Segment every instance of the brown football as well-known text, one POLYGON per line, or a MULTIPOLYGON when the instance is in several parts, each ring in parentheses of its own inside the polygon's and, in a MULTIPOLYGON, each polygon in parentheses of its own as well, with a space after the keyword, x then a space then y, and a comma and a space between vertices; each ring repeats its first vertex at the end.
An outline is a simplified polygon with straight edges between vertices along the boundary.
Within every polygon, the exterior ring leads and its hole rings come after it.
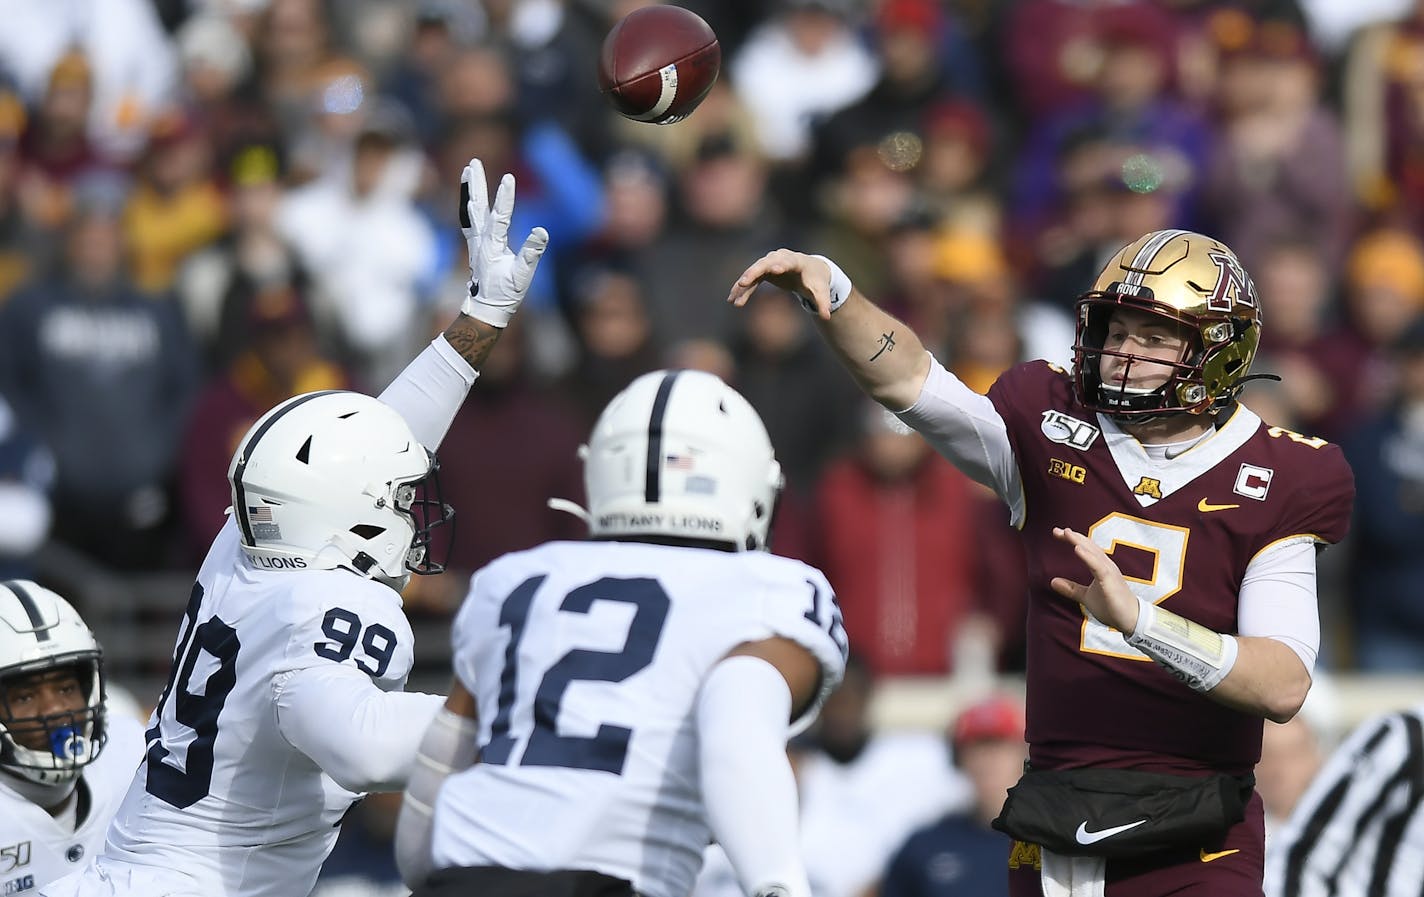
POLYGON ((721 58, 720 44, 710 26, 699 15, 678 6, 656 5, 637 8, 614 26, 603 41, 598 74, 600 88, 616 111, 632 120, 666 125, 684 118, 703 100, 718 76, 721 58))

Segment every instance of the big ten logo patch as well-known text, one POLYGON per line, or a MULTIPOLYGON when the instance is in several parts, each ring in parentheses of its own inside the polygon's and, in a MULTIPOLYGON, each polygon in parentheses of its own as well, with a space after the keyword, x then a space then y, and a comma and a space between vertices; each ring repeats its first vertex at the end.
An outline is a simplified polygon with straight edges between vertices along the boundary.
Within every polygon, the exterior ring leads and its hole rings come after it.
POLYGON ((34 889, 35 885, 35 880, 33 875, 26 875, 19 878, 13 879, 5 882, 3 893, 7 897, 8 895, 17 894, 34 889))
POLYGON ((1086 470, 1084 466, 1072 464, 1058 459, 1050 459, 1049 468, 1049 475, 1061 478, 1080 485, 1084 483, 1086 478, 1086 470))
POLYGON ((18 868, 29 865, 31 858, 31 841, 24 841, 19 843, 0 848, 0 874, 6 873, 18 868))
POLYGON ((1147 496, 1156 499, 1162 499, 1161 483, 1160 480, 1143 476, 1137 485, 1132 490, 1134 495, 1138 495, 1147 496))

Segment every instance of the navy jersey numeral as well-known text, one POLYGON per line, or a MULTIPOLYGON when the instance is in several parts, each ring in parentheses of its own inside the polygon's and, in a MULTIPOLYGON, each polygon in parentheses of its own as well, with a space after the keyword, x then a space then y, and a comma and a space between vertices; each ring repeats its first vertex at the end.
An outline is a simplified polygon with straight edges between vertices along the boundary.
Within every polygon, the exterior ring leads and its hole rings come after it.
POLYGON ((844 661, 848 656, 848 640, 844 625, 842 613, 834 592, 824 593, 814 580, 806 579, 806 583, 811 587, 812 594, 809 609, 803 614, 804 618, 826 631, 839 650, 844 661))
POLYGON ((323 618, 322 633, 331 640, 313 643, 314 653, 321 657, 340 663, 350 658, 358 643, 366 657, 375 662, 373 667, 358 657, 355 662, 358 669, 375 678, 379 678, 386 672, 393 657, 397 641, 395 633, 386 626, 376 623, 363 627, 360 616, 351 611, 340 607, 330 609, 323 618))
POLYGON ((195 584, 185 613, 186 629, 176 649, 170 674, 157 705, 155 725, 146 733, 148 771, 146 789, 152 795, 179 809, 189 807, 209 794, 213 773, 215 744, 221 712, 236 682, 237 660, 240 644, 236 630, 215 616, 200 624, 196 621, 204 592, 200 584, 195 584), (170 698, 174 699, 174 718, 177 724, 193 730, 195 736, 188 746, 182 770, 166 761, 171 752, 162 743, 171 736, 162 730, 165 709, 170 698), (201 685, 200 693, 194 693, 192 678, 199 656, 204 652, 217 661, 218 667, 201 685))
MULTIPOLYGON (((670 608, 670 599, 657 579, 606 577, 569 591, 559 607, 562 612, 587 614, 598 600, 630 604, 636 609, 621 651, 572 649, 547 669, 536 691, 532 713, 534 725, 518 765, 596 770, 622 774, 633 729, 602 723, 593 736, 559 735, 557 725, 560 706, 568 686, 579 681, 620 683, 651 664, 670 608)), ((533 598, 546 577, 531 577, 512 592, 501 607, 500 625, 510 627, 496 715, 491 725, 491 739, 481 754, 482 763, 507 764, 515 741, 509 732, 517 691, 517 658, 533 598)))

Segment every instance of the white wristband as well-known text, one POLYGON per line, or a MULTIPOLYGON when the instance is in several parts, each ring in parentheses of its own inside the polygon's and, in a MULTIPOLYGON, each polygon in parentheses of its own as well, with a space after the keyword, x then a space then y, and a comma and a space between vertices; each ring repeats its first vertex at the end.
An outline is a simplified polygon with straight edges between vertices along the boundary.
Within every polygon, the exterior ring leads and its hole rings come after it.
MULTIPOLYGON (((811 257, 821 260, 829 266, 831 274, 829 287, 830 307, 830 312, 834 313, 849 297, 853 288, 851 281, 841 268, 832 260, 822 255, 812 255, 811 257)), ((797 293, 797 297, 805 309, 812 314, 817 313, 816 306, 810 298, 797 293)))
POLYGON ((1126 638, 1127 643, 1148 655, 1192 689, 1203 693, 1211 691, 1230 673, 1238 654, 1238 644, 1233 636, 1219 633, 1139 598, 1139 613, 1134 632, 1126 638))

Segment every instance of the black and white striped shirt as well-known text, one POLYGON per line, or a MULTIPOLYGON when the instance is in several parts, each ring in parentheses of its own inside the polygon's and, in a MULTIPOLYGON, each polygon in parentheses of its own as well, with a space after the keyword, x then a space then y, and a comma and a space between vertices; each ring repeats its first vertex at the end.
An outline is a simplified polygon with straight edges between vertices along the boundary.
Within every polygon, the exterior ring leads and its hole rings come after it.
POLYGON ((1376 717, 1359 726, 1329 759, 1298 804, 1287 824, 1274 837, 1268 853, 1266 882, 1268 897, 1418 897, 1424 893, 1424 760, 1424 709, 1424 704, 1376 717))

